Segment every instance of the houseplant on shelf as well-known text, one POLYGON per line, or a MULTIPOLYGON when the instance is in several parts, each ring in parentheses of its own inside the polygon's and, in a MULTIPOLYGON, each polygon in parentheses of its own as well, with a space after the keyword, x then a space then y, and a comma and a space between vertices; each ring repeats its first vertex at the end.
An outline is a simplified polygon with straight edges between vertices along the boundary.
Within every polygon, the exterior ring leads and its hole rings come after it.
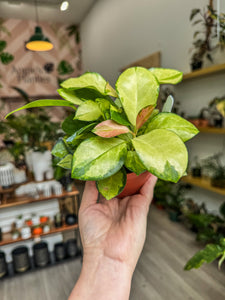
POLYGON ((41 106, 68 106, 73 109, 72 114, 63 121, 62 128, 66 135, 57 142, 52 151, 53 155, 61 159, 58 165, 64 168, 71 169, 71 176, 75 179, 96 181, 98 190, 106 199, 110 199, 120 194, 124 189, 127 178, 126 171, 135 172, 135 182, 137 175, 148 176, 148 171, 164 180, 176 182, 185 174, 188 160, 188 154, 184 142, 196 135, 198 131, 193 125, 176 114, 170 113, 171 105, 166 103, 161 113, 156 108, 160 84, 175 84, 181 81, 183 74, 175 70, 158 68, 146 69, 142 67, 132 67, 123 72, 118 79, 114 90, 110 85, 100 74, 88 72, 76 78, 70 78, 63 82, 58 92, 64 100, 38 100, 30 103, 10 113, 11 114, 22 109, 41 106))
POLYGON ((211 177, 211 185, 217 187, 221 188, 225 188, 225 165, 222 161, 223 154, 222 153, 218 153, 214 155, 209 157, 204 160, 203 161, 203 171, 204 169, 208 172, 210 179, 211 177))
POLYGON ((190 22, 194 20, 193 25, 201 25, 201 28, 195 31, 194 34, 193 49, 193 53, 191 59, 191 65, 192 71, 199 69, 201 69, 205 58, 212 62, 213 60, 212 53, 219 48, 222 50, 224 49, 225 41, 225 29, 224 22, 225 16, 223 12, 219 14, 213 7, 213 0, 209 0, 209 4, 206 8, 202 9, 192 9, 190 16, 190 22))

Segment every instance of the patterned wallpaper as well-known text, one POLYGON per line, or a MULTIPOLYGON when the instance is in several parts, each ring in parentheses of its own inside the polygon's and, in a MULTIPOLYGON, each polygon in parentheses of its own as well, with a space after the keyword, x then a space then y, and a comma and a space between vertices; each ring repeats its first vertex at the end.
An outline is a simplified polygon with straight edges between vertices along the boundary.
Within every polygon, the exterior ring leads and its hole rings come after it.
POLYGON ((26 50, 25 46, 25 42, 33 35, 36 22, 28 20, 10 19, 5 20, 0 20, 0 40, 4 40, 7 42, 7 46, 4 51, 11 53, 14 57, 13 61, 7 65, 0 64, 0 81, 3 87, 0 90, 0 97, 17 97, 18 93, 10 87, 15 86, 22 89, 30 96, 57 95, 58 79, 63 80, 69 77, 76 77, 82 73, 81 56, 81 44, 77 35, 68 35, 67 25, 56 23, 52 24, 44 22, 40 22, 44 35, 48 37, 54 45, 54 47, 51 51, 45 52, 34 52, 26 50), (70 72, 69 74, 65 74, 65 65, 70 72))

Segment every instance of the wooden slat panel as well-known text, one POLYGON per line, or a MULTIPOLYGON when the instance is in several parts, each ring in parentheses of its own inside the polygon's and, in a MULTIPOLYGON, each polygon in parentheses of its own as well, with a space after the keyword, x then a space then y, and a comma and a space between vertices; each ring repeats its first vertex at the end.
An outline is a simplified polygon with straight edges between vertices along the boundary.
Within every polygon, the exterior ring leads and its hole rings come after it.
POLYGON ((126 69, 131 67, 138 66, 139 66, 147 68, 156 67, 160 67, 161 65, 161 54, 160 52, 156 52, 148 56, 130 64, 124 67, 119 71, 123 72, 126 69))

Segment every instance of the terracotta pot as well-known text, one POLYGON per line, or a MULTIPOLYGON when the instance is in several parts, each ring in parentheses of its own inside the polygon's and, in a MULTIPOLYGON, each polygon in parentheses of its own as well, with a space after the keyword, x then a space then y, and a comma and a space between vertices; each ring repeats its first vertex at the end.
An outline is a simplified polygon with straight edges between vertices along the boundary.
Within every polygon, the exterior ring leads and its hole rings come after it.
POLYGON ((152 174, 147 171, 139 175, 137 175, 134 173, 128 173, 127 176, 127 181, 124 190, 116 197, 118 198, 122 198, 124 197, 133 195, 139 192, 140 189, 152 174))

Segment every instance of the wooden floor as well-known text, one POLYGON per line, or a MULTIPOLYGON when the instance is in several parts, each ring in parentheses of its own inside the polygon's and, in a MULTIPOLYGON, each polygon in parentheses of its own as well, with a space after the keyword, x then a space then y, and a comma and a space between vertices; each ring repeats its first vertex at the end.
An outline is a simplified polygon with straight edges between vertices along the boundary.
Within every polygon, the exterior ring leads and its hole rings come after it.
MULTIPOLYGON (((171 222, 164 211, 160 211, 152 206, 149 217, 147 237, 144 249, 133 277, 130 300, 156 300, 160 299, 164 300, 219 300, 225 299, 225 266, 218 272, 216 264, 206 265, 199 270, 183 271, 183 267, 185 263, 201 246, 194 240, 194 234, 185 229, 181 224, 171 222)), ((66 300, 71 290, 79 275, 81 264, 80 259, 63 264, 13 278, 0 281, 0 300, 66 300)))

